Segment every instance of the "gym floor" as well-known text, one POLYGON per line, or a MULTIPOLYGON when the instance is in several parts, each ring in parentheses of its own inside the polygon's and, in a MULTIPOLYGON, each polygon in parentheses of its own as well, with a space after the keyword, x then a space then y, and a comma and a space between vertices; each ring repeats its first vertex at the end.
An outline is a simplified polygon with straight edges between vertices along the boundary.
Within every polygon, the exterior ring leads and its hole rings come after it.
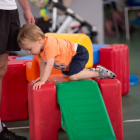
MULTIPOLYGON (((130 90, 129 94, 122 96, 122 100, 123 118, 123 128, 124 140, 140 140, 140 94, 140 84, 136 85, 130 86, 130 90)), ((130 74, 132 74, 140 76, 140 60, 139 62, 140 56, 140 43, 139 39, 140 35, 140 30, 131 34, 131 40, 129 41, 127 41, 125 37, 125 33, 121 33, 121 37, 117 38, 118 37, 105 37, 105 44, 127 44, 129 48, 129 60, 130 70, 130 74)), ((28 139, 29 140, 29 121, 27 120, 23 121, 19 121, 9 122, 5 122, 5 123, 10 130, 14 132, 18 135, 26 136, 28 139)), ((68 140, 67 134, 62 130, 60 130, 58 134, 59 140, 68 140)))

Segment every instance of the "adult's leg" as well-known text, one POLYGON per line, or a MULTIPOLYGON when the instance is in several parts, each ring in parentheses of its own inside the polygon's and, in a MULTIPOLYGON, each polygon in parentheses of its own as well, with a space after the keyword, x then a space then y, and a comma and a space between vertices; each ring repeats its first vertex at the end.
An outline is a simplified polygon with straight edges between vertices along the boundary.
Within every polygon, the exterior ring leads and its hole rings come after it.
MULTIPOLYGON (((9 51, 6 51, 5 54, 0 55, 0 104, 1 106, 1 102, 2 90, 2 84, 3 78, 7 70, 7 65, 8 59, 9 51)), ((1 121, 1 117, 0 120, 0 133, 2 130, 1 121)))

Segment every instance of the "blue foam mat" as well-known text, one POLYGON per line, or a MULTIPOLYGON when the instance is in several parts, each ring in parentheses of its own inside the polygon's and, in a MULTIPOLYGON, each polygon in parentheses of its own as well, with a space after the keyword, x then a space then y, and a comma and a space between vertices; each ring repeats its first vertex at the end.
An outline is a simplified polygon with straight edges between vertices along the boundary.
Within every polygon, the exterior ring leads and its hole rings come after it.
POLYGON ((103 47, 110 45, 108 44, 92 44, 93 48, 93 64, 98 64, 99 62, 99 50, 103 47))
POLYGON ((135 75, 130 75, 129 78, 130 78, 130 82, 129 85, 134 85, 139 84, 139 76, 135 75))
POLYGON ((25 56, 16 58, 17 59, 28 60, 32 60, 33 59, 33 55, 29 55, 25 56))

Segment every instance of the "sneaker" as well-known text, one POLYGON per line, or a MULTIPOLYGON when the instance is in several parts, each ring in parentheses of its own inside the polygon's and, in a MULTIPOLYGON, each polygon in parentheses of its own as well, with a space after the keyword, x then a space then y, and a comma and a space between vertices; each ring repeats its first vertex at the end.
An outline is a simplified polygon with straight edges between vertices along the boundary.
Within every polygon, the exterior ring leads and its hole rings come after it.
POLYGON ((16 134, 12 132, 7 129, 7 127, 2 124, 3 128, 3 129, 0 133, 0 140, 27 140, 27 138, 26 137, 14 135, 16 134))

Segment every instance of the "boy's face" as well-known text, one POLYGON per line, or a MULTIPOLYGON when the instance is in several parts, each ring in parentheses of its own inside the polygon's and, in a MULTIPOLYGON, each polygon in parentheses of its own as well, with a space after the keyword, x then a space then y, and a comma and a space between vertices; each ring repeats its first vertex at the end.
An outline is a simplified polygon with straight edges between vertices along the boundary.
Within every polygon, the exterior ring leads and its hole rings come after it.
POLYGON ((42 47, 43 43, 43 39, 42 38, 38 38, 38 40, 36 41, 32 41, 28 39, 26 39, 23 41, 24 47, 22 48, 26 51, 27 51, 28 54, 32 55, 36 55, 40 54, 40 53, 43 48, 42 47))

